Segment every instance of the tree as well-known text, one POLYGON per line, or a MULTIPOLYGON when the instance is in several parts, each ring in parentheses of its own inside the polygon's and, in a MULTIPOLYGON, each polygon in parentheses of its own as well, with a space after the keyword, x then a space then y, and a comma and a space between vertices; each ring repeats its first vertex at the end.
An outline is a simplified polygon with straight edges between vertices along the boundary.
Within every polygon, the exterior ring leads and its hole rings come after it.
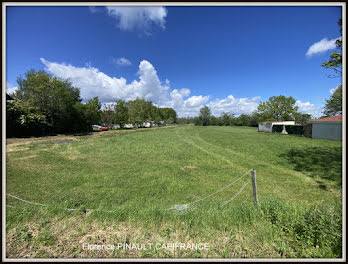
POLYGON ((195 117, 194 120, 194 125, 198 126, 202 126, 203 125, 202 118, 200 117, 195 117))
POLYGON ((258 125, 258 121, 259 115, 256 110, 252 112, 250 116, 250 121, 249 126, 253 127, 257 127, 258 125))
POLYGON ((230 113, 223 112, 221 115, 222 123, 224 126, 228 126, 232 125, 233 117, 235 116, 228 114, 230 113))
POLYGON ((245 114, 241 114, 237 119, 236 117, 235 124, 235 125, 240 126, 249 126, 250 124, 250 116, 245 114))
POLYGON ((274 96, 270 97, 268 101, 264 102, 260 102, 260 103, 257 109, 259 114, 260 114, 259 121, 264 121, 268 120, 273 121, 279 121, 294 120, 294 116, 298 109, 298 108, 299 107, 295 106, 296 100, 292 97, 286 97, 282 95, 278 96, 274 96))
POLYGON ((208 106, 204 106, 206 107, 202 107, 200 110, 199 118, 201 119, 203 127, 204 126, 209 126, 210 124, 211 111, 208 106))
POLYGON ((337 89, 335 90, 330 99, 326 100, 326 104, 324 108, 324 114, 327 116, 333 116, 338 114, 342 114, 342 85, 339 85, 337 89))
POLYGON ((29 70, 29 71, 25 73, 25 78, 17 77, 18 89, 13 96, 16 99, 27 102, 30 106, 34 106, 40 114, 44 115, 48 126, 50 126, 55 133, 73 132, 72 129, 76 116, 75 110, 76 112, 75 103, 81 103, 80 93, 79 89, 75 87, 67 80, 59 79, 48 74, 44 71, 29 70))
POLYGON ((123 100, 119 100, 116 102, 115 109, 114 120, 115 124, 119 124, 121 128, 129 121, 129 111, 127 103, 123 100))
MULTIPOLYGON (((336 40, 336 46, 340 51, 341 52, 335 51, 330 55, 330 60, 326 62, 325 62, 321 65, 326 68, 333 69, 337 75, 338 72, 338 74, 342 75, 342 24, 342 20, 341 18, 338 22, 341 35, 341 38, 336 40)), ((324 108, 324 114, 327 116, 331 116, 339 114, 343 113, 342 112, 342 85, 339 85, 338 87, 332 95, 330 99, 326 100, 326 104, 324 108)), ((336 74, 336 76, 333 77, 338 77, 336 74)))
POLYGON ((177 115, 176 111, 172 108, 158 108, 160 117, 162 121, 165 121, 167 123, 177 123, 177 115))
POLYGON ((114 120, 115 110, 115 104, 105 104, 101 116, 101 122, 108 125, 112 124, 114 120))
POLYGON ((222 123, 221 122, 220 118, 212 115, 210 119, 210 125, 213 126, 218 126, 222 123))
MULTIPOLYGON (((341 75, 342 73, 342 50, 341 52, 337 51, 335 51, 331 53, 330 58, 327 62, 322 63, 322 66, 326 68, 332 69, 335 71, 336 75, 337 73, 341 75)), ((338 22, 341 38, 337 39, 336 42, 336 47, 341 50, 342 48, 342 20, 341 18, 338 22)), ((332 76, 334 77, 338 77, 337 74, 336 76, 332 76)))
POLYGON ((297 113, 294 114, 295 120, 295 122, 302 125, 311 120, 312 118, 313 117, 309 114, 306 114, 297 112, 297 113))
POLYGON ((44 115, 40 113, 37 107, 30 106, 28 102, 20 100, 16 100, 11 102, 7 102, 6 119, 6 133, 7 137, 32 136, 39 136, 48 133, 50 128, 48 124, 44 115))
POLYGON ((91 99, 85 104, 85 116, 88 121, 89 125, 98 124, 101 122, 101 104, 98 97, 95 97, 91 99))

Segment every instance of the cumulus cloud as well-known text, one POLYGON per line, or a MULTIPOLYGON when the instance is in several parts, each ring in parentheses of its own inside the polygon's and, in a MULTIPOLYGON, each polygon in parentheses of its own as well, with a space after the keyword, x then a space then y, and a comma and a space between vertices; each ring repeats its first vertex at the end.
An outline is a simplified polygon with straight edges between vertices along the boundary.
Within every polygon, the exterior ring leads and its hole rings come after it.
POLYGON ((7 82, 6 87, 6 92, 9 94, 11 94, 15 92, 18 88, 19 87, 14 86, 7 82))
POLYGON ((200 108, 204 106, 204 104, 208 102, 209 98, 209 96, 201 96, 203 95, 196 96, 192 96, 188 98, 185 98, 190 95, 191 91, 187 88, 183 88, 179 90, 178 89, 174 89, 170 94, 170 100, 168 101, 166 106, 174 108, 177 112, 178 116, 182 117, 183 115, 184 117, 191 116, 196 116, 199 112, 200 108))
POLYGON ((106 7, 108 15, 116 19, 117 25, 121 30, 126 31, 130 31, 137 30, 144 31, 149 34, 152 26, 157 26, 163 29, 165 28, 165 19, 167 15, 167 11, 165 7, 128 7, 124 6, 120 7, 112 6, 108 6, 110 7, 106 7))
POLYGON ((323 39, 318 42, 317 42, 310 46, 306 54, 307 57, 309 57, 313 55, 313 54, 322 53, 332 49, 335 49, 336 47, 336 41, 339 39, 341 39, 341 37, 339 38, 329 40, 326 38, 323 39))
POLYGON ((115 59, 113 60, 114 62, 115 63, 120 66, 128 66, 132 65, 131 61, 126 58, 122 57, 122 58, 115 59))
POLYGON ((256 96, 251 98, 236 98, 232 95, 230 95, 226 98, 222 99, 217 99, 213 101, 208 104, 208 107, 210 107, 212 111, 212 114, 217 115, 221 115, 222 112, 225 112, 237 115, 244 114, 249 114, 256 110, 261 99, 261 97, 260 96, 256 96))
POLYGON ((322 107, 320 107, 309 102, 302 102, 301 100, 297 100, 295 104, 297 107, 298 105, 298 111, 302 113, 309 114, 310 114, 314 117, 320 117, 322 114, 322 107))
POLYGON ((168 94, 169 86, 162 84, 158 77, 155 69, 151 63, 145 60, 140 61, 138 75, 140 80, 135 80, 130 83, 127 83, 126 79, 122 77, 118 78, 109 76, 94 67, 77 67, 63 63, 51 62, 41 58, 41 62, 46 66, 46 70, 58 77, 68 79, 76 86, 80 88, 81 93, 81 97, 86 100, 98 95, 102 102, 107 102, 114 101, 118 99, 132 100, 138 97, 159 103, 166 101, 168 94))

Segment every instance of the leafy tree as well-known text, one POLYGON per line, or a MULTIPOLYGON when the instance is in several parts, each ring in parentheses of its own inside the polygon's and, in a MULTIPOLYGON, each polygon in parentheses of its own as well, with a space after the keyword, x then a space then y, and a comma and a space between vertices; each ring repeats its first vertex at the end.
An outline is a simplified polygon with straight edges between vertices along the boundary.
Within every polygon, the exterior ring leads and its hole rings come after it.
POLYGON ((40 113, 37 107, 30 106, 28 102, 19 100, 16 100, 11 102, 7 102, 6 121, 6 131, 7 137, 32 136, 38 136, 43 135, 49 132, 50 128, 47 123, 46 116, 40 113))
POLYGON ((212 115, 210 119, 210 125, 213 126, 218 126, 222 125, 221 119, 222 118, 218 117, 212 115))
POLYGON ((274 96, 270 97, 268 101, 260 103, 257 109, 260 116, 259 117, 259 121, 264 121, 268 120, 273 121, 279 121, 294 120, 294 116, 298 109, 298 108, 299 107, 295 106, 296 100, 292 97, 286 97, 282 95, 278 96, 274 96))
POLYGON ((208 106, 205 106, 200 109, 199 117, 200 117, 202 121, 202 125, 205 126, 209 126, 210 124, 211 111, 208 106))
POLYGON ((98 97, 95 97, 91 99, 85 104, 85 116, 88 121, 91 125, 94 124, 100 124, 101 120, 101 104, 98 97))
POLYGON ((149 119, 149 114, 147 102, 143 99, 137 98, 137 99, 133 101, 129 101, 129 118, 131 122, 132 123, 139 126, 140 125, 148 119, 149 119))
MULTIPOLYGON (((341 51, 334 51, 330 56, 330 60, 326 62, 325 62, 321 65, 326 68, 333 69, 337 75, 337 73, 341 75, 342 75, 342 49, 342 20, 341 18, 338 22, 341 35, 340 39, 336 40, 336 47, 341 51)), ((331 116, 339 114, 343 113, 342 112, 342 85, 339 85, 338 87, 332 95, 330 99, 326 100, 326 104, 324 108, 324 114, 327 116, 331 116)), ((337 77, 339 76, 335 76, 333 77, 337 77)))
POLYGON ((198 126, 202 126, 203 124, 202 118, 200 117, 195 117, 194 120, 194 125, 198 126))
POLYGON ((115 110, 114 119, 115 124, 119 124, 121 128, 129 121, 129 111, 128 104, 123 100, 118 100, 115 106, 115 110))
MULTIPOLYGON (((331 53, 330 58, 327 62, 322 63, 322 66, 326 68, 332 69, 335 71, 336 75, 337 73, 341 75, 342 73, 342 51, 335 51, 331 53)), ((341 50, 342 48, 342 20, 341 18, 338 22, 339 27, 341 36, 341 38, 336 40, 336 47, 341 50)), ((335 77, 339 77, 337 76, 332 76, 335 77)))
POLYGON ((324 114, 327 116, 333 116, 338 114, 342 114, 342 85, 339 85, 337 89, 335 90, 330 99, 326 100, 326 104, 324 108, 324 114))
POLYGON ((249 116, 250 120, 249 122, 249 126, 253 127, 257 127, 258 126, 258 122, 259 114, 258 115, 257 111, 253 111, 251 115, 249 116))
POLYGON ((222 123, 224 126, 228 126, 233 124, 233 120, 234 116, 229 114, 230 113, 223 112, 221 115, 222 123))
POLYGON ((245 114, 241 114, 237 119, 236 117, 235 125, 242 126, 249 126, 250 124, 250 116, 245 114))
POLYGON ((177 115, 176 111, 172 108, 159 108, 159 113, 162 121, 165 121, 167 123, 177 123, 177 115))
POLYGON ((112 124, 114 120, 115 110, 115 104, 105 104, 101 114, 101 122, 104 124, 108 124, 108 125, 112 124))
POLYGON ((76 102, 80 103, 81 99, 79 93, 79 89, 75 87, 68 81, 59 79, 48 74, 44 71, 29 70, 29 71, 25 73, 25 78, 17 77, 18 89, 13 95, 15 99, 21 100, 27 102, 29 105, 34 106, 38 109, 38 112, 44 115, 48 124, 52 129, 53 131, 58 133, 71 132, 72 125, 75 121, 73 117, 75 109, 74 106, 76 102))
POLYGON ((311 120, 312 118, 313 117, 309 114, 306 114, 297 112, 297 113, 294 114, 295 122, 300 124, 302 125, 311 120))

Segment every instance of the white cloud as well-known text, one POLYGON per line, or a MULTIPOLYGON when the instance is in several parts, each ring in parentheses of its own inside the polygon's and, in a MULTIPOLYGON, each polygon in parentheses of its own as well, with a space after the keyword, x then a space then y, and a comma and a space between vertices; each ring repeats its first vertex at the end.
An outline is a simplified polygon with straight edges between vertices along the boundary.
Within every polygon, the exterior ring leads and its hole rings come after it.
POLYGON ((295 104, 295 106, 298 106, 298 111, 302 113, 309 114, 310 114, 314 117, 320 117, 322 114, 322 107, 315 105, 309 102, 302 102, 301 100, 297 100, 295 104))
POLYGON ((19 87, 16 87, 7 82, 6 87, 6 92, 9 94, 11 94, 15 92, 18 88, 19 87))
POLYGON ((126 58, 122 57, 123 58, 113 59, 114 63, 115 63, 120 66, 128 66, 132 65, 131 61, 126 58))
POLYGON ((261 97, 260 96, 256 96, 251 98, 236 98, 232 95, 230 95, 226 98, 222 99, 217 99, 213 101, 208 104, 208 107, 210 107, 212 111, 212 114, 217 115, 221 115, 222 112, 225 112, 237 115, 244 114, 249 114, 256 110, 261 99, 261 97))
POLYGON ((170 92, 170 98, 166 104, 165 105, 165 106, 174 108, 176 110, 179 117, 196 116, 199 112, 200 108, 204 106, 205 102, 206 104, 209 99, 209 96, 201 96, 203 95, 196 96, 192 96, 186 99, 184 98, 189 96, 191 92, 188 88, 183 88, 179 90, 175 89, 174 90, 170 92))
POLYGON ((144 60, 140 62, 138 71, 139 79, 127 84, 126 79, 122 77, 118 78, 109 76, 94 67, 77 67, 61 63, 51 62, 41 58, 41 62, 46 66, 46 70, 58 77, 70 80, 75 86, 80 88, 81 93, 81 97, 86 100, 98 95, 102 102, 110 102, 119 99, 132 100, 138 97, 157 103, 167 101, 169 86, 162 84, 158 77, 155 69, 150 62, 144 60))
POLYGON ((341 37, 339 38, 329 40, 326 38, 323 39, 318 42, 317 42, 312 45, 311 45, 306 54, 307 57, 314 55, 312 54, 322 53, 332 49, 335 49, 336 47, 336 40, 341 39, 341 37))
POLYGON ((130 31, 137 30, 144 31, 149 34, 150 30, 153 25, 159 26, 161 28, 165 29, 165 19, 167 15, 167 11, 165 7, 122 7, 110 6, 106 7, 107 11, 110 16, 115 18, 117 22, 117 26, 124 31, 130 31))
POLYGON ((46 70, 58 77, 65 79, 69 79, 75 86, 80 88, 81 98, 85 101, 97 95, 102 103, 109 103, 114 102, 119 99, 129 100, 133 100, 137 97, 150 101, 159 106, 166 107, 172 107, 177 111, 179 116, 192 116, 197 115, 201 107, 208 102, 209 96, 198 95, 189 97, 191 89, 183 88, 179 90, 175 89, 170 92, 170 82, 166 79, 163 85, 159 79, 156 71, 151 63, 145 60, 140 62, 138 72, 139 80, 135 80, 130 83, 124 78, 111 77, 89 65, 85 67, 77 67, 63 63, 51 62, 41 58, 41 62, 46 66, 46 70))

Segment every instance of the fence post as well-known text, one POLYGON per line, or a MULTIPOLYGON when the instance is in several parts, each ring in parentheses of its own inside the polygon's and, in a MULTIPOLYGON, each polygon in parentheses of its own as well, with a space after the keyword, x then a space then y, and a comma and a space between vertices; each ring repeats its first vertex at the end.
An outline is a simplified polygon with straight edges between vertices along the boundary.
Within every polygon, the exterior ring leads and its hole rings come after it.
POLYGON ((251 171, 252 181, 253 189, 253 193, 254 203, 256 207, 258 204, 257 188, 256 179, 256 172, 253 168, 251 171))

